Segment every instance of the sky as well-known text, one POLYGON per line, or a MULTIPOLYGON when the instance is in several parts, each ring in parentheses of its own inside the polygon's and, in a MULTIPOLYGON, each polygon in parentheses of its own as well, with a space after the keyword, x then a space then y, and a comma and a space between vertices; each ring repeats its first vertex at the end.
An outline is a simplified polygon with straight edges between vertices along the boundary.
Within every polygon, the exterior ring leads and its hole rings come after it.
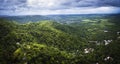
POLYGON ((46 15, 61 14, 116 14, 120 13, 120 0, 0 0, 0 15, 46 15))

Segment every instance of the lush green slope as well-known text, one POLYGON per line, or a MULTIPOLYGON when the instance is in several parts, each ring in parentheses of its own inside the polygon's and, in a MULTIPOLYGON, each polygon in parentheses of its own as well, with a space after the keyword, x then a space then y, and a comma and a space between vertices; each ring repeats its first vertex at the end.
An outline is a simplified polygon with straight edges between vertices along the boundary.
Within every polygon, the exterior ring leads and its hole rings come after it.
POLYGON ((19 24, 8 22, 5 21, 7 20, 1 20, 1 22, 0 24, 4 26, 1 26, 1 52, 2 50, 1 55, 1 62, 4 64, 11 63, 13 63, 11 62, 20 64, 26 62, 32 62, 34 59, 33 60, 31 59, 36 57, 38 60, 33 62, 38 62, 40 61, 39 58, 41 56, 43 55, 43 58, 41 59, 48 58, 48 60, 41 60, 41 63, 47 63, 44 61, 47 61, 51 63, 58 63, 62 61, 63 63, 66 62, 67 62, 71 59, 76 55, 74 55, 71 53, 73 52, 80 47, 82 48, 82 43, 75 37, 64 32, 60 30, 56 29, 54 25, 61 25, 55 22, 46 21, 35 23, 19 24), (66 61, 65 61, 61 59, 57 60, 57 59, 50 61, 50 57, 54 59, 55 58, 61 58, 66 59, 66 61), (27 59, 26 61, 22 60, 24 58, 24 54, 29 57, 25 58, 27 59), (28 56, 30 55, 31 55, 33 54, 36 56, 28 56), (32 49, 27 49, 30 47, 32 47, 32 49), (41 48, 44 50, 42 52, 41 48), (25 49, 26 49, 26 51, 22 51, 25 49), (8 32, 10 33, 6 33, 5 32, 8 32), (28 48, 26 47, 27 45, 28 47, 28 48), (39 56, 38 59, 37 56, 38 56, 39 56), (67 61, 67 59, 69 59, 68 61, 67 61), (4 36, 4 32, 5 33, 5 34, 4 36), (79 43, 79 47, 78 45, 79 43), (42 47, 40 46, 44 46, 42 47), (45 47, 45 51, 44 49, 45 47), (35 50, 36 48, 36 52, 35 50), (33 52, 30 52, 31 51, 33 52), (43 52, 45 53, 42 53, 43 52), (6 56, 7 55, 9 56, 6 56), (4 58, 5 57, 7 58, 4 58))
POLYGON ((119 44, 120 40, 120 31, 119 26, 120 28, 119 20, 112 18, 111 19, 105 18, 107 19, 100 19, 94 18, 96 19, 82 19, 82 22, 78 22, 67 24, 63 24, 51 21, 45 21, 35 22, 37 23, 30 22, 25 24, 21 24, 13 22, 8 22, 7 20, 1 19, 0 20, 0 64, 44 64, 94 64, 98 63, 103 64, 119 64, 120 62, 120 54, 119 50, 120 46, 119 44), (114 23, 113 20, 114 19, 114 23))

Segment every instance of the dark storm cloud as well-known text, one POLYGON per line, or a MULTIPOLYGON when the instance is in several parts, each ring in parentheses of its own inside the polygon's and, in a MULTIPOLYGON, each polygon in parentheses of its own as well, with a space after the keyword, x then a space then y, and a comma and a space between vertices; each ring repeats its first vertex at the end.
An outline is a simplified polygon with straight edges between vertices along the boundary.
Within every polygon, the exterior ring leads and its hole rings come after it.
POLYGON ((24 7, 26 2, 26 0, 0 0, 0 9, 3 10, 1 9, 6 10, 11 10, 9 9, 13 10, 16 9, 20 7, 24 7))
POLYGON ((120 0, 100 0, 99 2, 98 0, 98 5, 101 6, 113 6, 120 7, 120 0))
POLYGON ((94 7, 98 7, 107 6, 111 6, 120 7, 120 0, 68 0, 70 1, 64 3, 62 4, 68 6, 81 7, 90 7, 90 6, 94 7))

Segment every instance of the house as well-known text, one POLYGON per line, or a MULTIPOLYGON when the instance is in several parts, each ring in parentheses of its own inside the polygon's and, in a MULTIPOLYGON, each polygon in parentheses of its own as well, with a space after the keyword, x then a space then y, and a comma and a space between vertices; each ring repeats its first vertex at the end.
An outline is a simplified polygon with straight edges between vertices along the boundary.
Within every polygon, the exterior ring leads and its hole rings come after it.
POLYGON ((117 35, 120 35, 120 32, 117 32, 117 35))
POLYGON ((110 44, 113 40, 104 40, 104 44, 106 45, 110 44))
POLYGON ((86 54, 94 51, 94 49, 92 48, 85 48, 84 50, 84 54, 85 52, 86 54))

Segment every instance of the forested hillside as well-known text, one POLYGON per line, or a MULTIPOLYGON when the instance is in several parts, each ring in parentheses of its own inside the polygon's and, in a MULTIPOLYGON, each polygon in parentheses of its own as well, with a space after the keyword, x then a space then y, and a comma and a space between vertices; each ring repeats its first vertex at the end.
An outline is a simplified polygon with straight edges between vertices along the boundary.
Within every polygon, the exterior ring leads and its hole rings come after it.
POLYGON ((81 18, 81 20, 74 22, 64 23, 63 20, 61 24, 61 22, 57 22, 50 20, 39 21, 35 22, 19 23, 16 21, 12 21, 4 19, 0 19, 0 64, 119 64, 120 62, 120 24, 119 15, 118 17, 110 16, 110 18, 108 17, 103 18, 95 17, 91 19, 90 17, 88 18, 81 18))

